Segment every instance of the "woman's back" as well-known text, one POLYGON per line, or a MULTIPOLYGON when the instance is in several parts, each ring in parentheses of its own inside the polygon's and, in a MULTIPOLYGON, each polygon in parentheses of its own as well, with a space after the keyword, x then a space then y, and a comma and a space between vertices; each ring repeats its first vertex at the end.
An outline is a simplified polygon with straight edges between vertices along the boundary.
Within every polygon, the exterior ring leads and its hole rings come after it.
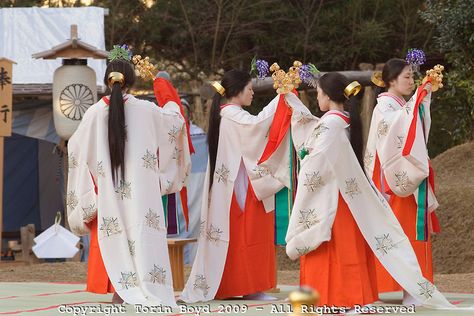
MULTIPOLYGON (((160 145, 171 144, 176 144, 179 132, 183 131, 184 122, 177 112, 160 108, 151 102, 137 99, 130 95, 126 95, 124 104, 126 137, 125 146, 125 179, 141 177, 158 179, 158 149, 160 145)), ((110 165, 110 154, 108 148, 108 99, 104 98, 88 109, 76 133, 72 137, 69 143, 73 145, 80 145, 82 151, 87 152, 87 163, 97 185, 104 180, 113 180, 103 176, 111 174, 110 165)), ((174 146, 168 146, 172 152, 176 151, 174 146)), ((162 155, 165 155, 166 148, 162 148, 162 155)), ((71 159, 76 159, 73 151, 71 159)))
POLYGON ((168 256, 162 253, 167 250, 165 220, 162 199, 162 195, 180 191, 191 168, 184 121, 176 104, 170 104, 161 109, 151 102, 136 99, 130 95, 125 95, 123 108, 125 132, 124 153, 123 164, 118 169, 114 180, 112 176, 111 157, 109 146, 109 115, 110 103, 107 98, 100 100, 87 111, 78 129, 68 143, 70 167, 68 183, 68 218, 74 233, 83 234, 88 232, 88 222, 97 218, 97 236, 103 260, 109 279, 119 294, 126 302, 136 304, 149 302, 174 306, 172 279, 168 256), (121 167, 126 168, 122 177, 121 167))

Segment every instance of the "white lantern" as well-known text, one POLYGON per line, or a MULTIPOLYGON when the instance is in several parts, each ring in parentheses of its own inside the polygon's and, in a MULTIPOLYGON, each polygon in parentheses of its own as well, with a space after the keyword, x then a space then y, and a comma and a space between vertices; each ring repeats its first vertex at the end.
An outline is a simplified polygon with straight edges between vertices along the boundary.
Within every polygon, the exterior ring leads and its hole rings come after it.
POLYGON ((75 131, 88 108, 92 105, 97 102, 97 88, 96 75, 94 70, 87 66, 87 58, 102 59, 107 58, 107 51, 96 48, 82 41, 78 38, 77 25, 71 25, 71 38, 65 42, 55 46, 52 49, 31 55, 33 58, 54 59, 59 58, 63 58, 63 65, 56 70, 53 77, 53 114, 54 122, 57 134, 64 140, 68 140, 75 131))
POLYGON ((97 96, 96 75, 94 70, 87 66, 87 59, 67 59, 62 61, 64 65, 55 70, 53 81, 53 114, 55 127, 58 135, 63 139, 68 140, 76 130, 84 114, 89 107, 97 102, 97 96))

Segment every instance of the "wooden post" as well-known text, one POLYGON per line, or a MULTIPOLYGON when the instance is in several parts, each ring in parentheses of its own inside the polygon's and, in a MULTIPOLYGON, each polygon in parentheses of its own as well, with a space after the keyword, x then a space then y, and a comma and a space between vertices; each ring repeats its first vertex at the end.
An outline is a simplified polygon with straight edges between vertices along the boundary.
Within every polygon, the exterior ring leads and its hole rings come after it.
POLYGON ((204 111, 205 103, 203 103, 199 92, 200 90, 200 83, 196 80, 192 80, 190 83, 191 91, 193 94, 193 100, 192 119, 195 124, 204 129, 207 124, 207 113, 204 111))
MULTIPOLYGON (((336 71, 342 74, 350 81, 357 80, 360 84, 364 86, 371 85, 371 78, 373 71, 369 70, 365 71, 336 71)), ((253 89, 255 93, 262 93, 269 92, 274 90, 273 85, 273 81, 272 77, 265 77, 267 78, 257 80, 256 78, 252 79, 253 89)), ((211 85, 211 80, 210 80, 203 83, 200 90, 201 97, 205 99, 211 99, 215 93, 214 89, 211 85)), ((314 90, 314 87, 310 87, 304 83, 302 83, 299 88, 300 90, 304 90, 309 88, 314 90)), ((326 72, 321 72, 318 76, 322 76, 326 72)))
POLYGON ((39 260, 35 260, 36 256, 33 254, 32 249, 34 243, 35 233, 35 225, 33 224, 29 224, 20 228, 21 239, 22 259, 20 259, 24 262, 31 263, 39 260))
POLYGON ((12 122, 12 66, 15 62, 6 58, 0 57, 0 254, 3 244, 3 240, 2 236, 3 230, 3 198, 4 156, 4 136, 11 136, 12 122))
POLYGON ((361 106, 362 110, 361 111, 362 130, 364 149, 363 147, 363 152, 365 152, 370 126, 373 111, 375 104, 376 98, 374 90, 376 90, 372 87, 366 86, 364 89, 364 93, 362 99, 361 106))
MULTIPOLYGON (((363 95, 361 103, 361 109, 362 107, 361 114, 362 128, 363 142, 364 146, 363 147, 363 152, 365 152, 371 121, 373 110, 375 106, 376 102, 375 87, 373 86, 365 86, 363 95)), ((358 65, 362 72, 374 71, 374 65, 367 63, 362 63, 358 65)), ((376 64, 375 67, 375 71, 381 71, 384 64, 376 64)))
POLYGON ((78 28, 76 24, 72 24, 70 27, 70 33, 71 39, 77 39, 78 37, 78 28))
POLYGON ((3 181, 4 151, 4 137, 0 135, 0 261, 1 259, 1 254, 3 254, 3 239, 2 235, 3 231, 3 181))
MULTIPOLYGON (((64 202, 64 205, 66 205, 67 190, 68 176, 69 164, 68 166, 69 161, 68 156, 67 141, 63 140, 62 138, 59 145, 57 149, 61 151, 62 169, 63 168, 62 172, 63 174, 63 190, 64 194, 63 198, 64 202)), ((67 219, 68 219, 67 207, 65 207, 64 210, 63 214, 64 222, 64 227, 69 230, 70 229, 69 224, 67 219)))
POLYGON ((175 291, 183 291, 185 283, 184 268, 184 246, 191 242, 195 242, 198 240, 194 238, 186 238, 182 239, 178 238, 167 238, 168 247, 171 269, 172 271, 173 287, 175 291))

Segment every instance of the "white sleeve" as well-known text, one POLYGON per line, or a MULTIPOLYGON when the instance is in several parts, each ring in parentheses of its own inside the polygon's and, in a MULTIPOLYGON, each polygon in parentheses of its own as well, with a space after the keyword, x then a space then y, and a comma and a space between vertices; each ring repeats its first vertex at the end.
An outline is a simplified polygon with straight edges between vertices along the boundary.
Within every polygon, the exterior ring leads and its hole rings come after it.
POLYGON ((331 239, 331 233, 338 205, 339 195, 339 190, 336 178, 326 156, 325 152, 329 144, 331 136, 329 132, 325 135, 322 135, 318 140, 319 148, 306 156, 301 162, 301 167, 298 177, 298 187, 286 237, 287 244, 286 249, 287 255, 293 260, 319 247, 320 244, 331 239))
POLYGON ((159 108, 160 112, 158 126, 158 133, 159 145, 158 152, 161 192, 163 196, 171 193, 178 192, 184 186, 191 167, 191 163, 186 130, 186 126, 183 118, 179 112, 179 108, 177 104, 173 102, 168 102, 163 109, 159 108))
POLYGON ((69 225, 72 232, 78 235, 84 235, 90 232, 86 224, 93 220, 97 215, 97 198, 94 180, 89 168, 89 161, 91 157, 88 157, 93 153, 88 151, 88 147, 82 144, 89 143, 91 128, 89 122, 85 118, 76 132, 71 138, 68 144, 68 165, 69 169, 66 199, 67 212, 69 225))
POLYGON ((420 184, 429 174, 429 159, 426 145, 429 120, 429 102, 430 94, 425 96, 419 111, 414 111, 415 100, 418 93, 401 109, 395 109, 389 106, 382 104, 376 108, 376 112, 374 112, 374 122, 371 127, 376 129, 377 141, 377 152, 383 172, 391 191, 398 196, 408 196, 414 193, 420 184), (407 148, 407 142, 412 144, 410 151, 404 153, 404 148, 407 148))

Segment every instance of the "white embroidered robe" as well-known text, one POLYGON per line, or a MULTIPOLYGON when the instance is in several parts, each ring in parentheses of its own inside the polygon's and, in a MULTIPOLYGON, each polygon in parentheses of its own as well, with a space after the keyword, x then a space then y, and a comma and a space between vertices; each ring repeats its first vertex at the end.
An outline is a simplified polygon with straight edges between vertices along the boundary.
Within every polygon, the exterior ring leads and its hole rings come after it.
MULTIPOLYGON (((256 116, 250 114, 239 106, 233 105, 228 105, 221 110, 221 117, 219 142, 212 189, 209 193, 209 165, 207 171, 206 180, 203 190, 203 205, 201 211, 201 227, 197 254, 192 269, 191 273, 181 297, 185 302, 192 303, 200 301, 208 301, 214 299, 220 284, 226 260, 229 238, 229 217, 233 191, 238 187, 236 183, 242 162, 257 198, 262 201, 268 213, 274 210, 274 195, 283 188, 282 182, 277 180, 267 169, 257 165, 267 143, 269 131, 279 99, 278 95, 256 116)), ((275 160, 288 164, 288 151, 282 146, 271 159, 271 163, 275 160)), ((288 173, 288 169, 280 172, 283 174, 288 173)), ((289 93, 285 98, 291 97, 289 93)))
MULTIPOLYGON (((452 306, 431 282, 423 277, 414 252, 410 243, 384 197, 366 177, 352 149, 348 136, 348 124, 339 116, 328 113, 318 120, 304 114, 309 120, 301 120, 302 112, 298 110, 293 110, 292 127, 295 146, 308 149, 308 153, 301 162, 298 178, 298 187, 286 239, 286 252, 291 259, 295 259, 317 248, 322 243, 331 239, 331 231, 337 210, 339 193, 342 195, 365 239, 378 259, 403 288, 424 305, 433 308, 452 308, 452 306), (303 142, 305 135, 309 137, 303 142), (302 129, 313 130, 304 132, 302 129), (301 123, 306 122, 307 127, 301 123)), ((301 104, 290 101, 289 104, 294 108, 300 108, 301 104)))
POLYGON ((79 235, 87 234, 88 230, 86 224, 97 216, 98 224, 98 240, 106 271, 115 289, 124 301, 131 304, 160 305, 176 306, 173 290, 162 201, 162 195, 179 191, 185 182, 190 169, 190 159, 184 121, 177 105, 171 102, 161 108, 150 102, 137 99, 127 94, 125 104, 125 121, 127 136, 125 147, 125 177, 114 184, 112 180, 108 142, 108 106, 102 99, 89 108, 77 130, 68 142, 69 160, 69 169, 67 195, 68 220, 72 231, 79 235), (96 184, 98 191, 97 196, 94 190, 96 184))
MULTIPOLYGON (((421 120, 420 114, 413 111, 416 98, 421 91, 421 87, 408 102, 390 93, 383 93, 379 95, 376 106, 374 109, 364 159, 366 174, 372 179, 377 158, 380 164, 381 175, 385 178, 389 188, 381 187, 382 192, 389 190, 398 196, 405 197, 413 194, 418 203, 418 188, 421 182, 429 176, 429 158, 426 144, 427 144, 431 122, 430 111, 430 102, 431 98, 430 85, 427 85, 428 92, 422 101, 424 113, 421 120), (409 138, 413 139, 413 146, 407 155, 403 156, 403 150, 409 138), (415 133, 410 137, 408 133, 412 122, 416 123, 415 133)), ((433 211, 439 206, 434 194, 432 186, 428 184, 428 210, 433 211)), ((382 178, 380 184, 385 185, 382 178)))

